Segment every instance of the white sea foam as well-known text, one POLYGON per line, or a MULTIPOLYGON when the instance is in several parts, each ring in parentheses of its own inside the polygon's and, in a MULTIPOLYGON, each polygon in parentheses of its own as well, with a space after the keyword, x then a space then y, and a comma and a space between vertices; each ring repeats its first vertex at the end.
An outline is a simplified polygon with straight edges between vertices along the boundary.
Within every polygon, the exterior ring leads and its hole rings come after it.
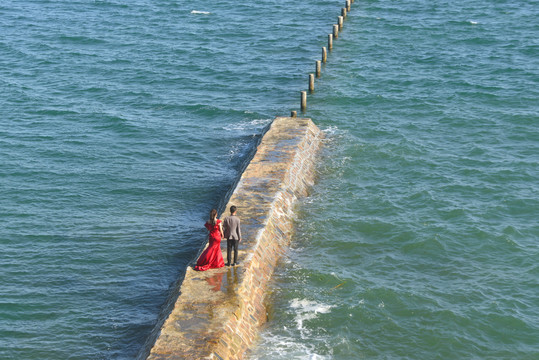
POLYGON ((322 132, 326 135, 332 135, 345 133, 345 131, 341 130, 336 126, 330 126, 322 130, 322 132))
POLYGON ((191 14, 199 14, 208 15, 212 13, 205 11, 203 11, 193 10, 192 9, 191 14))
POLYGON ((296 315, 295 319, 299 330, 302 330, 304 321, 309 320, 316 318, 319 314, 329 313, 332 306, 318 303, 314 301, 310 301, 305 299, 300 300, 298 299, 293 299, 290 306, 291 308, 296 309, 296 315))
MULTIPOLYGON (((319 354, 320 349, 314 344, 323 344, 322 348, 331 348, 330 339, 325 331, 316 331, 308 327, 304 327, 304 321, 316 318, 322 314, 328 314, 334 306, 321 303, 305 299, 300 299, 296 298, 291 301, 289 306, 294 320, 273 331, 264 333, 262 342, 252 358, 257 360, 280 359, 323 360, 329 360, 333 358, 331 349, 328 350, 328 354, 319 354)), ((347 339, 343 339, 343 343, 347 342, 347 339)))
POLYGON ((473 25, 479 24, 477 23, 479 22, 470 20, 469 23, 473 25))
POLYGON ((310 301, 305 299, 293 299, 290 306, 293 308, 303 312, 322 313, 328 313, 333 306, 329 305, 321 304, 314 301, 310 301))
POLYGON ((269 334, 266 334, 263 345, 259 347, 257 352, 249 357, 255 360, 282 359, 291 359, 289 358, 305 360, 328 360, 332 358, 331 356, 320 355, 316 353, 312 344, 297 341, 297 340, 292 337, 269 334))

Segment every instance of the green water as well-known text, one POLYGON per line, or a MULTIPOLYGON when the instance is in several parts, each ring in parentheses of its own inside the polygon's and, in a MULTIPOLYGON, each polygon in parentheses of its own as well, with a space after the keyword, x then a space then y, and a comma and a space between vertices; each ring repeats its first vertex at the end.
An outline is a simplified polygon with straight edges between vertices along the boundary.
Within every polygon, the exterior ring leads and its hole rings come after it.
POLYGON ((262 359, 534 359, 539 357, 539 223, 539 173, 538 86, 537 3, 488 3, 404 1, 398 2, 356 2, 310 102, 309 115, 327 129, 328 138, 319 167, 319 180, 309 198, 300 207, 292 248, 278 272, 272 295, 273 306, 270 321, 253 358, 262 359))
MULTIPOLYGON (((203 244, 205 217, 231 187, 262 129, 274 118, 298 108, 299 96, 345 1, 325 0, 304 2, 280 1, 58 0, 6 0, 0 4, 0 359, 134 359, 142 350, 173 284, 203 244)), ((356 1, 313 94, 309 95, 307 114, 327 134, 318 169, 318 180, 310 196, 297 206, 296 235, 279 268, 272 289, 271 318, 251 356, 256 359, 537 359, 539 355, 538 217, 539 140, 538 119, 539 47, 538 3, 534 1, 356 1)))

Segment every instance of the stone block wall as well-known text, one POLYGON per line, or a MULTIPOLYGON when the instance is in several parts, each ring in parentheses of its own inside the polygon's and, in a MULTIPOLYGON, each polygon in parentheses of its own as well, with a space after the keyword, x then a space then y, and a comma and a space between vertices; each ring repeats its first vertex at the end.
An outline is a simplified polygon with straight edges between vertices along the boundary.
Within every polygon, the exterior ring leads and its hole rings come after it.
MULTIPOLYGON (((279 258, 287 248, 293 229, 293 206, 297 199, 306 195, 314 180, 314 169, 315 157, 321 142, 322 134, 310 119, 280 117, 275 119, 261 141, 253 158, 243 173, 226 206, 237 205, 242 224, 242 238, 239 256, 240 265, 201 272, 188 268, 172 311, 164 323, 148 357, 149 360, 166 359, 243 359, 246 352, 255 341, 259 328, 266 320, 265 300, 267 287, 279 258)), ((226 242, 222 253, 226 260, 226 242)))

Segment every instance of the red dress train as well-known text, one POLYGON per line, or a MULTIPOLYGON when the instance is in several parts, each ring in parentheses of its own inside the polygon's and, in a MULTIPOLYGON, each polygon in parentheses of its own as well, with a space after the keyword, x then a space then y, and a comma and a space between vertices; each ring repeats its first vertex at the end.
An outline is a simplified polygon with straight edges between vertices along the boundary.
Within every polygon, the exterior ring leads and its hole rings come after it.
POLYGON ((210 231, 209 238, 209 245, 200 256, 194 269, 198 271, 205 271, 214 268, 220 268, 225 266, 220 247, 221 237, 220 229, 219 225, 222 221, 217 219, 215 225, 211 225, 209 222, 205 223, 205 227, 210 231))

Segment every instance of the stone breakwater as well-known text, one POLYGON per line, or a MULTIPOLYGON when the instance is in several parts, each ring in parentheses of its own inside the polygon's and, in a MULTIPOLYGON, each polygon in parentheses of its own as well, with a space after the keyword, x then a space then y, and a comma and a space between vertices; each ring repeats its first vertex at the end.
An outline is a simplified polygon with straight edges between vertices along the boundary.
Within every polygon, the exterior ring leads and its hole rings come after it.
MULTIPOLYGON (((236 205, 242 222, 242 240, 239 254, 240 266, 228 267, 201 272, 188 268, 173 309, 163 324, 147 359, 242 359, 256 338, 260 326, 266 321, 267 315, 265 305, 266 290, 279 257, 287 248, 293 229, 293 205, 297 199, 305 196, 314 179, 314 161, 323 135, 310 119, 280 117, 275 119, 263 137, 253 158, 243 173, 226 206, 236 205)), ((226 244, 223 244, 223 256, 226 262, 226 244)))

